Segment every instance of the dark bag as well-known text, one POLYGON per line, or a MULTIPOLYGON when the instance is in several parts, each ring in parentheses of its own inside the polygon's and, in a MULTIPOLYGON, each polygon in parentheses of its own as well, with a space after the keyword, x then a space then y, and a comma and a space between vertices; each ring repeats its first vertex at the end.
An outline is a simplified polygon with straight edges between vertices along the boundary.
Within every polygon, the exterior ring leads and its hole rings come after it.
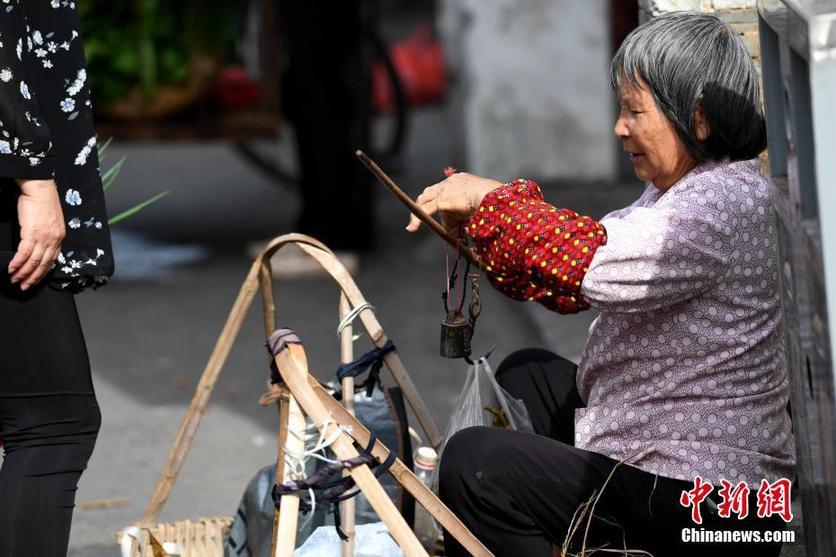
MULTIPOLYGON (((272 543, 274 507, 272 492, 275 481, 275 464, 261 468, 246 488, 230 531, 225 540, 225 556, 230 557, 269 557, 272 543)), ((395 452, 407 466, 412 468, 412 450, 403 398, 399 388, 389 388, 384 392, 376 384, 369 398, 365 390, 355 394, 355 415, 386 447, 395 452)), ((300 515, 297 530, 296 547, 300 546, 317 527, 335 524, 330 509, 317 505, 313 512, 306 516, 300 515)), ((411 526, 414 518, 414 499, 388 474, 382 474, 379 481, 411 526)), ((379 518, 361 492, 356 498, 356 524, 379 522, 379 518)), ((306 444, 313 444, 318 438, 318 432, 309 419, 306 430, 306 444)), ((310 457, 306 463, 306 474, 310 476, 325 463, 320 460, 310 457)), ((337 458, 330 450, 326 450, 326 458, 332 459, 337 458)))

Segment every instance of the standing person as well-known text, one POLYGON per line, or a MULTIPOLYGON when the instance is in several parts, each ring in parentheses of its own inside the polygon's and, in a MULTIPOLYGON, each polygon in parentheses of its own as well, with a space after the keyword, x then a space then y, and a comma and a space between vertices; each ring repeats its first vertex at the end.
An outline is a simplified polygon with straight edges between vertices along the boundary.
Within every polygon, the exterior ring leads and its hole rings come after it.
POLYGON ((368 149, 370 138, 371 97, 370 86, 370 42, 366 40, 369 4, 368 0, 350 0, 342 2, 319 0, 297 1, 279 1, 279 16, 288 62, 283 88, 285 111, 294 128, 301 178, 302 207, 297 230, 315 237, 334 250, 360 252, 372 249, 374 237, 374 207, 372 176, 356 161, 355 149, 368 149))
POLYGON ((0 474, 0 555, 7 557, 60 557, 67 553, 75 490, 93 449, 101 417, 92 385, 88 356, 73 296, 84 288, 105 284, 114 269, 92 117, 92 109, 76 2, 52 0, 6 0, 0 13, 0 435, 6 447, 0 474))

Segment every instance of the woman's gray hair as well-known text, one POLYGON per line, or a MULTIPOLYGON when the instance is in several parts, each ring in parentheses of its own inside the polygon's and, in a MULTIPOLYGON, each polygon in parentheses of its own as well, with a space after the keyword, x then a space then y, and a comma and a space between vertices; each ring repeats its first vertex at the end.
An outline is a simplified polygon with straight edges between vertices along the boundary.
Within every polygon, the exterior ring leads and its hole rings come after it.
POLYGON ((614 56, 611 66, 611 83, 618 92, 625 77, 631 86, 640 87, 642 82, 647 84, 659 108, 674 125, 680 138, 697 161, 718 160, 728 157, 732 160, 743 160, 755 157, 766 147, 766 129, 760 98, 758 73, 742 39, 734 29, 714 15, 697 12, 674 12, 656 18, 638 27, 627 37, 614 56), (699 106, 710 128, 710 135, 706 141, 697 140, 695 112, 699 106))

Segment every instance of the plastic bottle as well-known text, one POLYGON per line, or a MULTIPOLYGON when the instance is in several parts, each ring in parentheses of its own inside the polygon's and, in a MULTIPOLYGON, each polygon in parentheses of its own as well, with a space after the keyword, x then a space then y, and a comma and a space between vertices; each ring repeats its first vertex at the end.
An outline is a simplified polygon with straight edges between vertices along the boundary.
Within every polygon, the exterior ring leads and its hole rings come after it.
MULTIPOLYGON (((421 544, 432 556, 436 551, 441 533, 433 518, 420 503, 416 502, 415 511, 414 531, 421 544)), ((414 457, 414 467, 417 478, 429 488, 438 457, 437 452, 432 447, 419 447, 414 457)))

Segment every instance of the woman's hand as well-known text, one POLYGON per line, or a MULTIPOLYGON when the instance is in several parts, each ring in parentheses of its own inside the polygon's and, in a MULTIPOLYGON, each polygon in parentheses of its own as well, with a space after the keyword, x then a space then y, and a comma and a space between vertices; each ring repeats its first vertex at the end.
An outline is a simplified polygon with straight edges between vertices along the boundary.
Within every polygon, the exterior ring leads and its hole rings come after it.
MULTIPOLYGON (((439 212, 445 229, 454 234, 459 234, 463 225, 479 207, 485 195, 494 189, 503 185, 498 181, 465 173, 455 173, 443 181, 427 188, 415 201, 429 216, 439 212)), ((412 214, 406 229, 410 232, 416 232, 421 224, 420 220, 412 214)))
POLYGON ((12 283, 21 283, 21 290, 26 290, 42 280, 59 254, 61 243, 66 234, 63 214, 56 184, 53 180, 17 180, 21 191, 18 201, 18 218, 21 229, 18 249, 8 268, 12 283))

